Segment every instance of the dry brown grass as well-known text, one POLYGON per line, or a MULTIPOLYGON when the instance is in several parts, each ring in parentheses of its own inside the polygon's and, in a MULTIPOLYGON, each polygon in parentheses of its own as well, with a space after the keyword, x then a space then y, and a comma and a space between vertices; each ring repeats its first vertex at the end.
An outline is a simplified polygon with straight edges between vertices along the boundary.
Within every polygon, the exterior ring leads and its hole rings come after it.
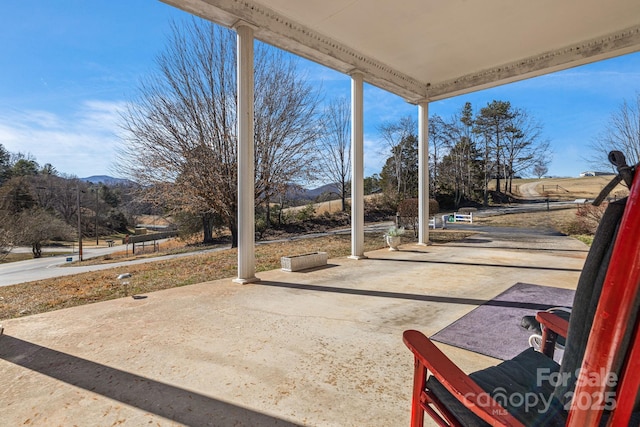
POLYGON ((167 217, 156 215, 139 215, 136 219, 138 224, 152 224, 158 226, 168 226, 172 224, 172 217, 167 217))
POLYGON ((150 258, 164 255, 177 254, 187 252, 194 252, 203 249, 197 246, 197 242, 192 239, 187 241, 176 238, 171 238, 158 243, 154 246, 154 242, 147 242, 144 246, 140 243, 136 245, 136 250, 134 255, 132 244, 126 248, 100 257, 90 258, 79 263, 76 261, 68 264, 64 264, 63 267, 71 267, 79 265, 94 265, 121 262, 150 258))
MULTIPOLYGON (((547 178, 539 180, 535 179, 521 179, 513 181, 513 188, 515 193, 518 193, 517 188, 524 183, 537 182, 536 191, 543 196, 556 200, 573 200, 581 198, 594 199, 607 184, 613 179, 613 175, 572 178, 547 178)), ((610 197, 622 198, 628 195, 628 190, 624 185, 620 184, 610 193, 610 197)), ((495 188, 495 180, 492 187, 495 188)))
MULTIPOLYGON (((128 266, 27 283, 12 286, 0 287, 0 319, 12 318, 122 297, 125 293, 115 277, 125 271, 132 273, 128 294, 140 294, 175 287, 236 276, 237 249, 228 249, 215 252, 128 266)), ((298 254, 322 250, 328 252, 330 258, 347 256, 350 252, 350 235, 332 235, 323 237, 260 245, 256 249, 256 270, 262 271, 280 268, 280 257, 287 255, 298 254)), ((576 216, 576 208, 473 218, 474 222, 487 225, 529 227, 548 227, 566 233, 576 216)), ((430 239, 437 244, 463 239, 474 232, 447 230, 430 230, 430 239)), ((365 236, 365 252, 385 247, 382 235, 372 233, 365 236)), ((184 242, 177 241, 162 245, 160 253, 142 255, 155 256, 184 250, 184 242)), ((409 232, 403 239, 405 243, 417 240, 409 232)), ((123 261, 122 257, 113 261, 123 261)))
MULTIPOLYGON (((4 254, 4 257, 0 257, 0 264, 3 263, 14 262, 26 260, 33 259, 33 256, 31 252, 24 252, 16 253, 12 252, 8 254, 4 254)), ((42 256, 43 258, 64 255, 72 255, 72 251, 70 250, 67 252, 61 252, 57 251, 53 252, 48 252, 46 246, 43 250, 42 256)))
MULTIPOLYGON (((124 296, 124 290, 117 280, 117 275, 126 271, 132 274, 129 287, 129 294, 140 294, 175 287, 236 276, 237 249, 229 249, 216 252, 165 260, 74 275, 4 287, 0 287, 0 319, 12 318, 117 298, 124 296)), ((256 247, 256 271, 262 271, 280 268, 280 257, 287 255, 306 253, 320 250, 328 252, 330 258, 346 256, 350 254, 350 235, 332 235, 324 237, 261 245, 256 247)), ((365 252, 385 247, 382 234, 366 234, 365 239, 365 252)), ((448 232, 444 230, 431 233, 433 241, 448 241, 465 237, 471 233, 448 232)), ((406 242, 416 239, 407 236, 406 242)))
POLYGON ((561 232, 565 233, 569 225, 576 217, 577 208, 571 207, 564 209, 553 209, 549 211, 540 211, 498 215, 488 217, 474 216, 474 223, 487 225, 513 227, 536 228, 551 228, 561 232))
MULTIPOLYGON (((326 214, 333 214, 342 211, 341 199, 337 199, 324 202, 312 203, 314 210, 314 215, 318 216, 326 214)), ((307 205, 285 208, 283 212, 290 214, 294 214, 303 210, 307 207, 307 205)), ((367 202, 371 202, 376 201, 382 198, 382 194, 373 194, 369 195, 365 195, 363 199, 367 202)), ((347 197, 346 201, 347 205, 350 203, 351 199, 347 197)))
MULTIPOLYGON (((4 263, 21 261, 31 259, 34 257, 31 253, 9 253, 7 254, 1 254, 3 255, 0 259, 0 263, 4 263)), ((45 256, 45 254, 42 255, 45 256)))

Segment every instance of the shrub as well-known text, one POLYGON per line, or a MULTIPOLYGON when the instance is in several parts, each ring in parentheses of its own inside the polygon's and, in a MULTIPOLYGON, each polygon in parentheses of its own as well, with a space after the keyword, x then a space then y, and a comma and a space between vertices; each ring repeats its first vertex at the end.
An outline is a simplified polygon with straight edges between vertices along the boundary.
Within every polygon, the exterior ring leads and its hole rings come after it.
POLYGON ((404 235, 405 231, 404 227, 399 227, 393 226, 389 228, 386 234, 387 236, 396 237, 404 235))
MULTIPOLYGON (((411 198, 409 199, 405 199, 400 202, 398 206, 399 225, 414 229, 413 230, 417 238, 419 217, 419 200, 416 198, 411 198)), ((429 199, 429 216, 436 215, 439 211, 439 205, 437 201, 433 199, 429 199)))
POLYGON ((438 213, 439 213, 439 204, 437 200, 433 199, 429 199, 429 215, 434 215, 438 213))
POLYGON ((315 213, 315 208, 313 204, 314 203, 309 203, 302 209, 296 213, 296 219, 299 221, 303 222, 309 220, 314 217, 315 213))
POLYGON ((606 204, 599 206, 595 206, 591 204, 585 204, 577 208, 576 217, 568 226, 568 234, 574 235, 587 234, 593 235, 594 234, 606 208, 606 204))
POLYGON ((262 239, 264 235, 264 234, 268 227, 267 226, 266 218, 261 216, 255 218, 255 232, 257 235, 258 239, 262 239))
POLYGON ((576 218, 567 225, 567 234, 572 235, 583 235, 592 234, 592 227, 588 224, 581 218, 576 218))

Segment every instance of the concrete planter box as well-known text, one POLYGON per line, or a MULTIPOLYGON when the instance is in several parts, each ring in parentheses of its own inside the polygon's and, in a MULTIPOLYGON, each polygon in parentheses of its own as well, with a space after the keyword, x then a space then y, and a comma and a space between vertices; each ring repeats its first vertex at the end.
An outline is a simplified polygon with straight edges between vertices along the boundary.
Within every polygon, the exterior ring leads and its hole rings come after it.
POLYGON ((327 264, 328 257, 326 252, 314 252, 305 254, 281 257, 281 262, 282 270, 285 271, 291 272, 308 269, 325 265, 327 264))

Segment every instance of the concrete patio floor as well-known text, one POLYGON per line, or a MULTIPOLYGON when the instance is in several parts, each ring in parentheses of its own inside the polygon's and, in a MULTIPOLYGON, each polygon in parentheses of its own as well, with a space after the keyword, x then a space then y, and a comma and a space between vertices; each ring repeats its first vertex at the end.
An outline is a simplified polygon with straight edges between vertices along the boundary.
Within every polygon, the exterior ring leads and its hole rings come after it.
MULTIPOLYGON (((588 247, 572 238, 534 233, 478 234, 464 242, 427 246, 403 245, 398 253, 385 250, 370 252, 367 260, 331 259, 327 268, 295 273, 272 271, 259 273, 260 283, 241 285, 221 280, 146 294, 146 299, 125 298, 4 321, 4 335, 0 337, 0 415, 2 425, 72 426, 150 425, 233 426, 409 426, 413 357, 402 341, 402 331, 415 328, 431 335, 518 282, 575 289, 588 247)), ((454 347, 438 344, 466 373, 494 364, 497 360, 454 347)))

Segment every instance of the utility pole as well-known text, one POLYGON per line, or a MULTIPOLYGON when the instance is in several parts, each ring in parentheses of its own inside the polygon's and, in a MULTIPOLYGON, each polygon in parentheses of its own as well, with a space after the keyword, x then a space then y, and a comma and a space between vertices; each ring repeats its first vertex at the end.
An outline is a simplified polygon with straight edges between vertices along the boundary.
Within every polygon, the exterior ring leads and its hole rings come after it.
POLYGON ((96 246, 100 245, 99 244, 98 227, 98 187, 96 187, 95 191, 96 195, 95 212, 95 228, 96 246))
POLYGON ((77 190, 77 209, 78 225, 77 223, 78 229, 78 235, 79 261, 83 261, 82 237, 81 222, 81 215, 80 194, 80 190, 79 185, 78 183, 77 190))

